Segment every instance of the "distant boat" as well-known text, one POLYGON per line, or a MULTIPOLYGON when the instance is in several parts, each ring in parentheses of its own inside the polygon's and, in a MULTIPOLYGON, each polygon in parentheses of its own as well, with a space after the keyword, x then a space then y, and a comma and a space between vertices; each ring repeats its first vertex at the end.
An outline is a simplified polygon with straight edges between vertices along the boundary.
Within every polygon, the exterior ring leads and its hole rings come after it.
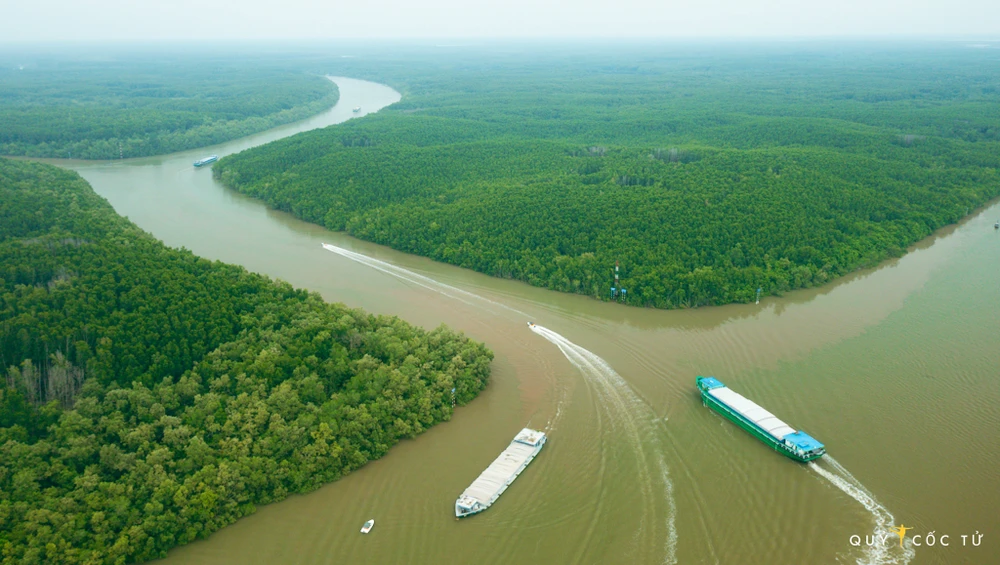
POLYGON ((361 108, 359 105, 358 107, 354 107, 352 111, 356 113, 359 112, 360 112, 361 108))
POLYGON ((994 226, 995 229, 1000 229, 1000 221, 999 221, 995 223, 994 226))
POLYGON ((211 156, 198 160, 193 163, 194 167, 201 167, 207 164, 214 162, 218 160, 218 155, 211 155, 211 156))
POLYGON ((362 534, 366 534, 370 532, 373 527, 375 522, 374 519, 370 519, 364 524, 360 531, 362 534))

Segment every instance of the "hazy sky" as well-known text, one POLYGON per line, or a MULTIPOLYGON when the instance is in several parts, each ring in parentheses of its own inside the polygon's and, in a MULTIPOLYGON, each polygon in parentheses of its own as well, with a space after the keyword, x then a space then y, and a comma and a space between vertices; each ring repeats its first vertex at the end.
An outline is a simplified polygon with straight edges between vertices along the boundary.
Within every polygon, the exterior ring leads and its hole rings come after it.
POLYGON ((564 0, 513 0, 480 2, 467 0, 0 0, 0 42, 65 40, 266 39, 291 38, 300 39, 454 37, 697 37, 909 35, 971 35, 1000 37, 1000 0, 564 0))

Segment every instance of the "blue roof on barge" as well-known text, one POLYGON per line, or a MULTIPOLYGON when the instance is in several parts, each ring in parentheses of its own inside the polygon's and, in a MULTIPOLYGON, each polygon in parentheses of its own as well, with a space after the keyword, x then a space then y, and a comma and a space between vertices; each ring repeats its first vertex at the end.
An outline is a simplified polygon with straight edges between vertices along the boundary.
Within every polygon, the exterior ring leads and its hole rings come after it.
POLYGON ((699 386, 705 390, 709 390, 717 388, 725 387, 724 383, 713 377, 698 377, 697 381, 699 386))
POLYGON ((802 431, 798 431, 794 433, 785 435, 782 439, 790 441, 798 448, 804 451, 810 451, 816 449, 823 448, 824 445, 802 431))

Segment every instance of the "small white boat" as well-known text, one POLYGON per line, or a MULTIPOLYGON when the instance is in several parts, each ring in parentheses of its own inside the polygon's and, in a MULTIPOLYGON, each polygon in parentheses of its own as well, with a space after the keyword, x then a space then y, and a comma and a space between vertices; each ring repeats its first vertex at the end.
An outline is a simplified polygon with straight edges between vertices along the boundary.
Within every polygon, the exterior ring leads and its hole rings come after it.
POLYGON ((375 523, 374 519, 371 519, 364 523, 364 524, 360 531, 362 534, 366 534, 370 532, 373 527, 375 523))
POLYGON ((529 321, 527 324, 529 327, 534 328, 535 326, 535 324, 534 323, 529 321))
POLYGON ((352 111, 356 113, 359 112, 360 112, 361 108, 359 105, 358 107, 354 107, 352 111))

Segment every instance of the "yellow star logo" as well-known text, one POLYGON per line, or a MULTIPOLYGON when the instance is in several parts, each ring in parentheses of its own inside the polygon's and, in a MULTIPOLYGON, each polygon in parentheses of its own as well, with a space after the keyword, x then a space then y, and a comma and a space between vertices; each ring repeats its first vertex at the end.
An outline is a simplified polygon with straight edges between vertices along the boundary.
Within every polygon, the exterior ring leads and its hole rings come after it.
POLYGON ((914 529, 912 528, 908 528, 901 524, 900 526, 896 527, 889 527, 890 531, 891 531, 899 536, 900 540, 899 544, 902 549, 903 545, 903 542, 906 531, 914 529))

